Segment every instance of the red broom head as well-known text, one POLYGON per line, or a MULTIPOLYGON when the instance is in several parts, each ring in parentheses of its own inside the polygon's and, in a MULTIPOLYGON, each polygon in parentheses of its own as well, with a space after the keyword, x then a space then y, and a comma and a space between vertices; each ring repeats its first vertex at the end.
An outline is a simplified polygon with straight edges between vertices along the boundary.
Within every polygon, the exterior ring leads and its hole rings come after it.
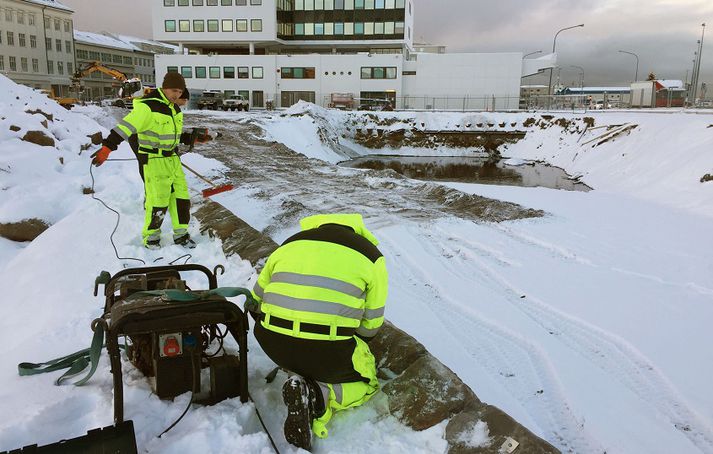
POLYGON ((202 196, 205 198, 224 192, 234 189, 234 186, 231 184, 226 184, 224 185, 217 186, 210 188, 206 189, 202 191, 202 196))

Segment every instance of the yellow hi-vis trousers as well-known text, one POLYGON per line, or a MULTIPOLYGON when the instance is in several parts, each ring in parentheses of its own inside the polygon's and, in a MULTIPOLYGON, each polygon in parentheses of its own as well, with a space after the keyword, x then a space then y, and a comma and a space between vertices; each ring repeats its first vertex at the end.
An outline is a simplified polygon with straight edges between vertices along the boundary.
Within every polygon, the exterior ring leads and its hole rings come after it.
POLYGON ((142 234, 144 245, 149 241, 158 241, 160 237, 161 227, 167 210, 170 215, 173 227, 174 239, 178 238, 186 234, 190 217, 190 202, 185 175, 182 170, 179 156, 175 154, 166 158, 160 155, 149 154, 143 169, 145 184, 145 219, 142 234))

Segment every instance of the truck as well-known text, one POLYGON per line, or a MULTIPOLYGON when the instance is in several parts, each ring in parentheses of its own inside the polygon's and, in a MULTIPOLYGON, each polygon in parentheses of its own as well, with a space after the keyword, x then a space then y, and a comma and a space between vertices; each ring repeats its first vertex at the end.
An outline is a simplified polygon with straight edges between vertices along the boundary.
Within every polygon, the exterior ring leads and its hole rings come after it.
POLYGON ((212 110, 224 109, 224 100, 222 91, 218 90, 207 90, 203 91, 197 102, 198 109, 201 110, 205 108, 212 110))
POLYGON ((233 111, 237 110, 239 111, 243 110, 247 112, 249 109, 249 102, 243 95, 239 95, 231 95, 226 99, 224 101, 223 106, 223 110, 229 110, 233 111))
POLYGON ((353 93, 331 93, 330 99, 329 108, 337 108, 341 109, 350 110, 354 108, 355 103, 355 99, 353 93))

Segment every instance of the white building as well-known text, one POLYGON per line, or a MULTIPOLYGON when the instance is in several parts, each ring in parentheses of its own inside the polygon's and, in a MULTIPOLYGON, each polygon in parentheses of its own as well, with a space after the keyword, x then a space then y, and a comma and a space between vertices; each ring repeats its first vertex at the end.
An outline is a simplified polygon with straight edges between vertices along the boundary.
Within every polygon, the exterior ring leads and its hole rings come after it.
POLYGON ((522 61, 522 53, 444 54, 413 52, 414 0, 152 0, 153 39, 178 45, 182 52, 177 55, 161 55, 156 57, 156 74, 158 82, 167 71, 182 72, 191 92, 213 89, 248 96, 253 107, 262 107, 267 99, 275 99, 277 106, 287 107, 301 99, 327 106, 331 94, 348 92, 361 99, 389 99, 399 108, 518 108, 521 77, 553 64, 552 56, 522 61))
POLYGON ((36 88, 53 89, 57 96, 69 96, 70 77, 75 67, 73 37, 72 10, 58 1, 50 0, 1 0, 0 5, 0 72, 18 83, 36 88))

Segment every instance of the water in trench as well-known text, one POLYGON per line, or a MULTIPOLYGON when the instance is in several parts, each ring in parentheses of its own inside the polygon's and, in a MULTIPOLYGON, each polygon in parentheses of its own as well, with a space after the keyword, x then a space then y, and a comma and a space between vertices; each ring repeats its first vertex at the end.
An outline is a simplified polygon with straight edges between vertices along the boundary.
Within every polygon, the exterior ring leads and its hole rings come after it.
POLYGON ((419 180, 460 182, 531 187, 545 187, 555 189, 582 191, 592 190, 589 186, 570 177, 562 169, 537 162, 529 162, 519 165, 511 165, 501 161, 483 157, 432 157, 410 156, 370 155, 339 163, 347 167, 381 170, 391 169, 402 175, 419 180))

